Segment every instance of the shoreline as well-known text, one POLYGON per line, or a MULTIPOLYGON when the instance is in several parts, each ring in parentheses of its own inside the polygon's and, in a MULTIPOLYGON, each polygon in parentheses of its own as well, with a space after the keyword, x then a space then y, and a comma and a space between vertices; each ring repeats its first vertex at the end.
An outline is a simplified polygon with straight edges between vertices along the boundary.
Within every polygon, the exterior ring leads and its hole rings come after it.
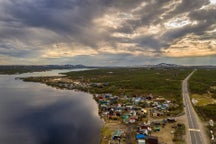
MULTIPOLYGON (((103 104, 99 103, 102 101, 100 100, 105 100, 109 101, 110 99, 105 98, 105 95, 106 94, 98 94, 92 93, 89 89, 89 84, 86 84, 80 83, 67 78, 67 76, 53 76, 49 77, 38 77, 20 78, 25 82, 37 82, 51 86, 58 89, 77 90, 81 91, 82 92, 86 92, 91 94, 96 102, 98 107, 98 113, 99 117, 103 120, 104 123, 102 128, 101 129, 101 136, 100 134, 101 140, 101 144, 109 143, 113 138, 113 134, 117 131, 121 131, 121 140, 120 138, 121 143, 127 143, 125 142, 129 141, 132 143, 137 143, 136 134, 137 127, 143 125, 147 125, 149 119, 157 121, 162 120, 167 118, 167 116, 163 116, 159 118, 149 118, 152 116, 144 117, 146 118, 141 118, 141 120, 137 120, 136 116, 133 116, 135 121, 134 123, 131 119, 131 122, 130 120, 124 123, 122 118, 122 114, 121 116, 116 116, 117 112, 115 111, 115 116, 107 116, 102 115, 105 114, 102 112, 108 112, 106 111, 102 111, 101 104, 103 107, 103 104), (99 96, 103 96, 104 98, 98 98, 99 96)), ((151 136, 158 141, 158 137, 157 133, 153 132, 152 132, 151 136)), ((164 123, 164 125, 168 125, 165 127, 171 127, 174 125, 168 123, 168 124, 164 123)), ((155 128, 155 126, 153 127, 149 124, 148 127, 150 128, 155 128)), ((173 138, 167 138, 171 141, 173 141, 173 138)), ((177 121, 182 123, 183 126, 183 122, 179 121, 177 121)), ((117 107, 115 104, 115 110, 117 107)), ((161 138, 159 138, 159 139, 161 143, 161 138)), ((123 104, 121 107, 122 107, 123 110, 123 104)), ((140 111, 136 111, 137 113, 140 111)), ((162 128, 161 126, 161 130, 162 132, 162 128)), ((163 98, 160 99, 164 100, 163 98)), ((170 130, 172 129, 167 128, 170 130)), ((148 111, 150 111, 149 108, 148 111)), ((149 112, 148 115, 150 115, 149 112)), ((114 142, 116 141, 115 139, 114 142)))

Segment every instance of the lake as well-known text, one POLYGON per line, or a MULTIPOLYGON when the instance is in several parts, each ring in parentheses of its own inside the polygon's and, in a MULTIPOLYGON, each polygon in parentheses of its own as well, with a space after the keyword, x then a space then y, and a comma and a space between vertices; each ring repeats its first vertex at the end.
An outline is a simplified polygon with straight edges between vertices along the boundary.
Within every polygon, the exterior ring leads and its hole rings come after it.
POLYGON ((69 90, 61 90, 50 87, 44 84, 28 82, 24 82, 20 80, 15 80, 16 77, 35 76, 51 76, 56 75, 60 72, 66 72, 69 70, 53 70, 53 71, 29 73, 17 75, 0 75, 0 144, 97 144, 100 140, 100 130, 103 126, 103 122, 98 115, 98 107, 91 94, 69 90))

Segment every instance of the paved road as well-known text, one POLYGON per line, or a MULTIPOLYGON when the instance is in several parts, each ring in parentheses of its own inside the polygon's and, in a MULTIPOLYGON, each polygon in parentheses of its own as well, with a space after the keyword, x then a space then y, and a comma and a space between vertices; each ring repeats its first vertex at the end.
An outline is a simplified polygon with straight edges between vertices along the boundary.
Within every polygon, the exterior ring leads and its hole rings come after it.
POLYGON ((191 76, 192 76, 195 71, 194 71, 189 75, 188 75, 186 79, 183 81, 182 86, 182 92, 184 101, 186 116, 188 120, 188 131, 189 131, 188 135, 190 138, 190 143, 193 144, 207 144, 205 134, 204 135, 205 131, 203 128, 202 123, 200 123, 200 121, 191 103, 188 90, 188 81, 191 76))

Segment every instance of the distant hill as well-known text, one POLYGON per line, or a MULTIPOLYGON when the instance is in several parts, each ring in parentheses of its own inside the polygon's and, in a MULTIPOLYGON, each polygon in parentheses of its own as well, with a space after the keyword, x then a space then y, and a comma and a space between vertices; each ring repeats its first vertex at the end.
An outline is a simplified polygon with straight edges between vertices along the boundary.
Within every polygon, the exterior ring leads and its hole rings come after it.
POLYGON ((156 67, 182 67, 179 65, 173 64, 161 63, 153 66, 156 67))
POLYGON ((168 69, 177 68, 185 68, 202 69, 215 69, 216 67, 216 66, 207 65, 193 66, 185 66, 173 64, 161 63, 160 64, 152 65, 134 66, 121 66, 123 67, 115 66, 111 66, 107 67, 105 66, 101 67, 97 66, 86 66, 81 64, 77 65, 65 64, 67 65, 0 65, 0 74, 18 74, 22 73, 31 72, 45 71, 57 69, 74 69, 91 68, 127 68, 131 68, 135 67, 142 68, 159 68, 157 69, 164 68, 168 69))

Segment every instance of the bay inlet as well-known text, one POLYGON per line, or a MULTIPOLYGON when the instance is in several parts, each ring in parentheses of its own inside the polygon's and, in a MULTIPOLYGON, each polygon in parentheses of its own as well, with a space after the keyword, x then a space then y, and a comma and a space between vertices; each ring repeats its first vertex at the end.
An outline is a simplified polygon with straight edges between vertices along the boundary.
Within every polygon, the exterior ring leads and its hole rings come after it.
POLYGON ((62 90, 53 88, 40 83, 24 82, 21 80, 15 80, 16 77, 39 76, 53 76, 59 73, 69 71, 67 70, 56 70, 52 71, 29 73, 17 75, 0 75, 0 143, 3 144, 97 144, 100 140, 100 130, 103 125, 103 121, 99 118, 97 104, 91 94, 70 90, 62 90))

